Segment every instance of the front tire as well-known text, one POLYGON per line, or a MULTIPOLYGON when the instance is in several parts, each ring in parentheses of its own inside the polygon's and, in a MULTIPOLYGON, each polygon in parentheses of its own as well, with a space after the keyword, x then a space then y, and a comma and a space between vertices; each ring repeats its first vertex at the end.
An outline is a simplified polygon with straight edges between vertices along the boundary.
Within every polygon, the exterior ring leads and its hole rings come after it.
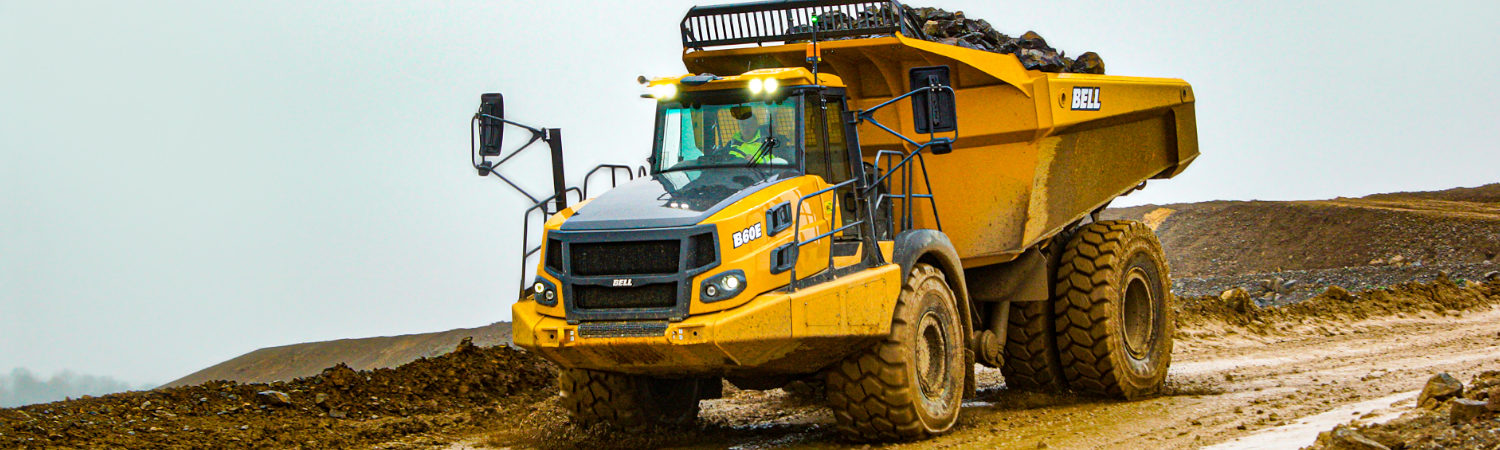
POLYGON ((690 379, 681 380, 661 379, 584 369, 564 369, 558 374, 562 405, 577 423, 584 426, 603 423, 627 430, 639 430, 651 425, 683 426, 693 423, 699 410, 700 384, 698 380, 690 379))
POLYGON ((827 396, 837 421, 837 429, 846 438, 862 441, 921 439, 948 431, 956 423, 964 390, 965 375, 964 339, 955 297, 940 270, 926 263, 917 263, 907 276, 895 310, 890 334, 882 341, 865 350, 855 353, 833 367, 827 375, 827 396))
POLYGON ((1057 271, 1057 300, 1054 304, 1055 329, 1062 372, 1068 387, 1089 394, 1128 399, 1145 397, 1160 393, 1170 364, 1174 326, 1170 308, 1170 288, 1169 271, 1162 248, 1153 232, 1144 224, 1132 221, 1103 221, 1086 225, 1069 240, 1057 271))

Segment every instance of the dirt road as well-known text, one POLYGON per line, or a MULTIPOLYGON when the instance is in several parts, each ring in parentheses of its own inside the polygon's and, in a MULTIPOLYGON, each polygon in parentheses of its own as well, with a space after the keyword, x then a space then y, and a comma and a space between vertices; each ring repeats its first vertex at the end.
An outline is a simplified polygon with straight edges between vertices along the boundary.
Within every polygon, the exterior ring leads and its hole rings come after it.
MULTIPOLYGON (((1466 313, 1430 313, 1375 319, 1334 326, 1317 325, 1275 336, 1229 334, 1178 341, 1167 396, 1136 402, 1105 401, 1071 396, 1007 391, 997 370, 982 370, 980 394, 966 404, 957 430, 932 440, 894 447, 1102 448, 1193 448, 1218 444, 1224 448, 1298 448, 1312 443, 1317 433, 1411 397, 1433 371, 1447 371, 1463 379, 1481 370, 1500 370, 1500 308, 1487 308, 1466 313)), ((779 391, 739 393, 728 398, 704 402, 703 430, 674 437, 608 437, 585 433, 537 432, 525 427, 559 425, 557 406, 544 404, 517 427, 466 441, 470 446, 658 445, 756 448, 790 446, 841 447, 829 428, 833 418, 825 408, 779 391)))

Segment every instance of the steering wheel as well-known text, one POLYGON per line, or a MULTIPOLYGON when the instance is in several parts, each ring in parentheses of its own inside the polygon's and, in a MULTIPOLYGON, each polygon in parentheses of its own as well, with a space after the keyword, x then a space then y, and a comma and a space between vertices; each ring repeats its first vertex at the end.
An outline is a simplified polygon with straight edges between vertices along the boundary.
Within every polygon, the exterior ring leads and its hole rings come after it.
POLYGON ((728 162, 739 158, 732 155, 731 151, 734 147, 725 145, 723 146, 712 147, 705 151, 699 159, 705 162, 718 163, 728 162))

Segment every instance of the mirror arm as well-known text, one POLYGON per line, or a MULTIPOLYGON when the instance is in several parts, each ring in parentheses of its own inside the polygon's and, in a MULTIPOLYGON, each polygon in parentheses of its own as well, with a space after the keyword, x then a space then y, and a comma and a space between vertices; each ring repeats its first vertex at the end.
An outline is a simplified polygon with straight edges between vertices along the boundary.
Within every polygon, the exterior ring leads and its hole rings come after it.
POLYGON ((541 135, 546 133, 543 130, 496 116, 482 113, 476 113, 475 118, 485 118, 495 120, 525 129, 531 132, 535 135, 541 135))

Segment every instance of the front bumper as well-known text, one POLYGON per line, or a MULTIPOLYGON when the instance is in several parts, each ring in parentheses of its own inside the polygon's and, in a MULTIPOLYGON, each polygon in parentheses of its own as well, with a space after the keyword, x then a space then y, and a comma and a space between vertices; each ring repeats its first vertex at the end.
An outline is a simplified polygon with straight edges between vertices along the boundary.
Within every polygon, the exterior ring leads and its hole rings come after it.
POLYGON ((679 322, 629 321, 568 323, 566 319, 538 314, 536 302, 518 302, 513 308, 513 339, 515 344, 568 368, 581 368, 648 375, 724 375, 741 376, 813 373, 889 333, 891 316, 900 287, 900 269, 894 264, 863 271, 791 293, 778 291, 760 295, 743 305, 725 311, 691 316, 679 322))

